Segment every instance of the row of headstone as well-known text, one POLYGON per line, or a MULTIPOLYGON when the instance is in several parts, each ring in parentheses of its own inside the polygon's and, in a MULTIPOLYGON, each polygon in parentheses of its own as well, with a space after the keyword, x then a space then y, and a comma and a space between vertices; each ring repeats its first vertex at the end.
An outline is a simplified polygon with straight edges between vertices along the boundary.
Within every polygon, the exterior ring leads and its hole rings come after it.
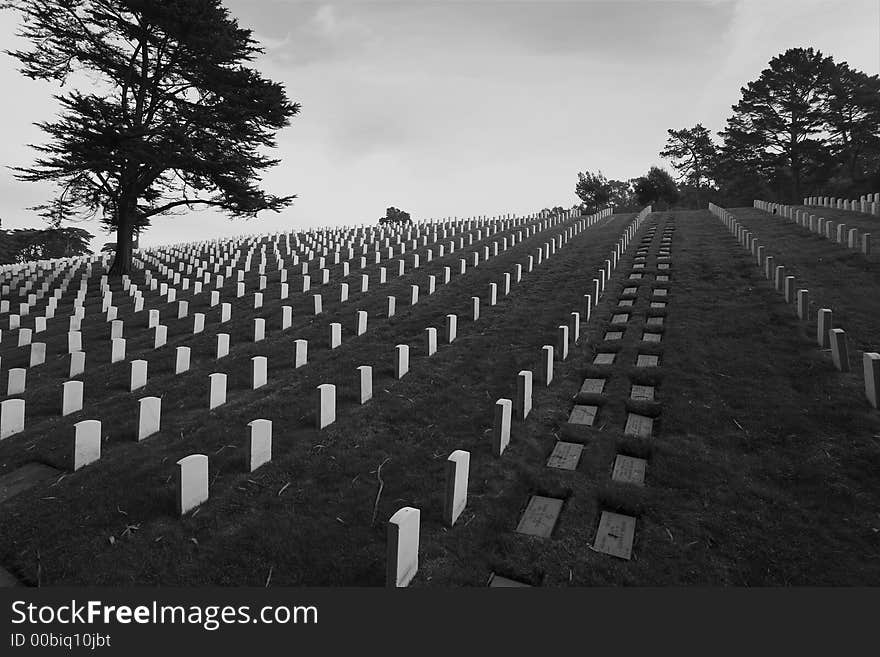
POLYGON ((872 252, 872 238, 871 233, 862 233, 860 236, 858 228, 848 228, 845 223, 834 224, 834 222, 799 209, 792 208, 788 206, 755 200, 754 207, 770 213, 774 213, 795 223, 826 239, 833 241, 847 248, 858 250, 866 256, 870 256, 872 252))
POLYGON ((853 211, 880 216, 880 192, 871 194, 863 195, 857 200, 851 200, 821 196, 807 197, 803 199, 803 206, 814 206, 853 211))
MULTIPOLYGON (((764 275, 784 298, 787 303, 795 303, 798 318, 804 321, 810 320, 809 307, 809 290, 800 288, 795 294, 795 276, 788 275, 784 266, 776 262, 774 256, 765 253, 765 247, 759 243, 756 236, 749 230, 738 222, 733 214, 721 207, 710 203, 709 210, 722 221, 744 249, 750 252, 764 275)), ((850 367, 845 330, 833 327, 833 311, 828 308, 819 308, 816 317, 816 342, 821 349, 830 349, 835 367, 840 371, 850 371, 850 367)), ((875 352, 863 352, 863 368, 865 395, 870 404, 875 408, 880 408, 880 355, 875 352)))

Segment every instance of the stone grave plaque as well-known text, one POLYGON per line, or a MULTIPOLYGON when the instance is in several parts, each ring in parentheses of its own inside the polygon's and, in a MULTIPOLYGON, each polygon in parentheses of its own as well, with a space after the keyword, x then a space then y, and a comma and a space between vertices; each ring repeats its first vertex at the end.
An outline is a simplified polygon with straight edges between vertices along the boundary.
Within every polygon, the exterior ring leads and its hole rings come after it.
POLYGON ((620 313, 612 316, 611 321, 612 324, 619 323, 626 323, 629 318, 629 314, 625 313, 620 313))
POLYGON ((638 354, 636 366, 639 367, 653 367, 658 366, 659 362, 659 357, 655 355, 638 354))
POLYGON ((618 305, 624 307, 629 307, 633 306, 634 301, 632 300, 619 300, 618 305))
POLYGON ((598 365, 608 365, 613 364, 616 354, 614 353, 597 353, 593 361, 593 364, 598 365))
POLYGON ((594 546, 594 550, 627 560, 630 560, 635 527, 635 518, 611 512, 603 511, 601 516, 594 546))
POLYGON ((653 296, 658 297, 666 297, 668 293, 668 289, 664 288, 658 288, 653 291, 653 296))
POLYGON ((669 281, 669 276, 667 275, 659 275, 655 277, 657 281, 665 281, 663 282, 669 281))
POLYGON ((642 273, 631 273, 629 277, 630 280, 637 280, 642 279, 643 275, 642 273))
POLYGON ((650 308, 661 309, 665 308, 666 307, 666 303, 664 302, 654 301, 650 303, 650 308))
POLYGON ((660 263, 656 266, 658 270, 667 270, 671 267, 669 263, 660 263))
POLYGON ((643 263, 634 263, 632 267, 634 269, 643 269, 645 268, 645 264, 643 263))
POLYGON ((592 426, 594 422, 598 409, 598 406, 584 405, 575 405, 572 410, 568 422, 574 424, 592 426))
POLYGON ((531 587, 531 585, 520 582, 499 576, 493 573, 489 583, 489 587, 531 587))
POLYGON ((546 464, 549 467, 572 470, 576 469, 583 450, 583 445, 576 443, 558 441, 555 446, 546 464))
POLYGON ((647 462, 643 459, 617 454, 612 474, 612 480, 616 482, 632 484, 638 486, 644 486, 644 482, 647 462))
POLYGON ((632 295, 637 294, 638 288, 636 287, 628 287, 623 290, 623 294, 628 295, 632 295))
POLYGON ((662 326, 664 322, 664 317, 649 317, 647 320, 647 325, 652 326, 662 326))
POLYGON ((623 332, 617 331, 610 331, 605 333, 604 337, 604 341, 619 340, 623 337, 623 332))
POLYGON ((643 341, 648 342, 660 342, 662 338, 662 334, 656 333, 644 332, 642 338, 643 341))
POLYGON ((624 432, 625 434, 643 438, 651 438, 653 426, 653 419, 649 417, 633 413, 628 413, 624 432))
POLYGON ((563 500, 533 495, 517 527, 516 532, 534 536, 549 538, 562 508, 563 500))
POLYGON ((588 378, 583 383, 580 389, 580 393, 585 394, 601 394, 604 388, 605 383, 605 379, 599 378, 588 378))
POLYGON ((654 387, 650 386, 634 385, 633 384, 631 394, 631 399, 635 400, 650 401, 654 401, 654 387))

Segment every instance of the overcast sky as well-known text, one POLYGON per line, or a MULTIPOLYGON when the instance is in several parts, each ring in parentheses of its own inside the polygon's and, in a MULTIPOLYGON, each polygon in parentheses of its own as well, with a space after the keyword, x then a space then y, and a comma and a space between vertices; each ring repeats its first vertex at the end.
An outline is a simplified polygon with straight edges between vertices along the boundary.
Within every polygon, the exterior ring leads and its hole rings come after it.
MULTIPOLYGON (((713 132, 722 129, 742 86, 757 77, 772 57, 791 47, 814 47, 869 74, 880 73, 880 1, 752 0, 569 2, 484 1, 480 2, 302 2, 294 0, 225 0, 225 5, 267 50, 255 66, 267 77, 285 83, 289 97, 303 107, 278 137, 280 165, 265 175, 264 186, 273 193, 299 195, 293 206, 279 214, 267 212, 255 220, 229 220, 206 212, 156 219, 141 241, 146 245, 322 225, 374 223, 390 204, 408 211, 416 218, 526 213, 555 205, 572 206, 577 172, 600 169, 610 178, 627 179, 643 174, 653 164, 669 166, 658 157, 668 130, 702 123, 713 132)), ((25 144, 44 141, 32 122, 54 116, 53 86, 21 77, 11 56, 0 55, 0 86, 3 90, 0 142, 5 165, 29 165, 34 154, 25 144)), ((40 224, 40 219, 26 207, 45 201, 50 188, 15 180, 7 168, 0 169, 0 214, 5 228, 40 224)), ((0 36, 4 47, 27 47, 14 38, 18 17, 10 11, 0 12, 0 36)), ((80 224, 96 234, 95 247, 111 239, 95 224, 80 224)))

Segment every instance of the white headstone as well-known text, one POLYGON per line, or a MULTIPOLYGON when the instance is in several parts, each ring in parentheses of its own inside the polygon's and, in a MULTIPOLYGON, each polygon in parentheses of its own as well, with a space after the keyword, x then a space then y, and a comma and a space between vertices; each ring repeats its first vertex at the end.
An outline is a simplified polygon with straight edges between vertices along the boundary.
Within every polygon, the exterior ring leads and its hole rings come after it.
POLYGON ((336 386, 333 384, 322 384, 317 387, 317 404, 316 413, 317 427, 319 430, 324 428, 335 421, 336 417, 336 386))
POLYGON ((396 345, 395 350, 395 378, 400 379, 408 373, 409 369, 409 345, 396 345))
POLYGON ((175 349, 176 355, 175 374, 179 374, 188 371, 190 368, 190 363, 191 351, 190 347, 182 346, 175 349))
POLYGON ((130 387, 130 392, 145 386, 147 382, 148 361, 144 360, 131 360, 130 387))
POLYGON ((301 339, 295 340, 295 368, 301 367, 307 364, 307 347, 308 345, 307 340, 301 339))
POLYGON ((509 443, 511 430, 512 408, 512 402, 510 399, 498 399, 495 405, 493 427, 493 453, 497 456, 501 456, 509 443))
POLYGON ((252 362, 252 389, 257 389, 267 384, 267 357, 263 356, 256 356, 251 358, 252 362))
POLYGON ((114 338, 111 342, 111 363, 121 362, 125 360, 126 339, 122 338, 114 338))
POLYGON ((470 457, 470 453, 463 450, 456 450, 448 458, 446 464, 446 480, 444 512, 444 521, 446 525, 452 527, 467 504, 467 495, 470 457))
POLYGON ((160 427, 161 411, 161 399, 158 397, 147 397, 139 399, 138 442, 158 432, 160 427))
POLYGON ((73 470, 75 471, 99 459, 101 452, 101 433, 102 429, 100 420, 84 420, 74 424, 75 431, 74 438, 73 463, 73 470))
POLYGON ((372 398, 372 366, 362 365, 357 368, 359 375, 359 396, 360 404, 363 404, 372 398))
POLYGON ((25 400, 21 399, 8 399, 0 402, 0 440, 7 438, 24 430, 25 406, 25 400))
POLYGON ((209 375, 210 384, 209 389, 209 411, 226 403, 226 393, 227 375, 224 373, 213 373, 209 375))
POLYGON ((84 372, 86 352, 80 351, 70 354, 69 379, 80 375, 84 372))
POLYGON ((228 355, 229 351, 230 342, 230 338, 229 334, 219 333, 218 332, 217 336, 217 350, 216 355, 217 359, 223 358, 228 355))
POLYGON ((248 444, 248 471, 252 472, 264 464, 271 460, 272 448, 272 421, 264 419, 258 419, 247 423, 250 430, 248 444))
POLYGON ((193 454, 177 461, 176 497, 178 513, 182 515, 208 500, 208 456, 201 454, 193 454))
POLYGON ((403 507, 394 514, 389 520, 387 538, 387 569, 386 584, 390 587, 407 587, 418 570, 419 533, 420 525, 420 511, 412 507, 403 507))

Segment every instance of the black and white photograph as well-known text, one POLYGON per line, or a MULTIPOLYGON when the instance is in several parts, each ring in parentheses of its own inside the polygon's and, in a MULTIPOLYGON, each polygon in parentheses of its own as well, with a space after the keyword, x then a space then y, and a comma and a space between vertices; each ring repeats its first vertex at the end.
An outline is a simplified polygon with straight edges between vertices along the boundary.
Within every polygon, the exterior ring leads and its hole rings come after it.
MULTIPOLYGON (((3 647, 104 649, 124 621, 118 609, 95 611, 108 637, 85 625, 50 635, 36 627, 63 618, 57 609, 25 611, 26 600, 57 591, 163 596, 272 595, 274 620, 242 615, 253 643, 262 626, 319 623, 320 605, 277 609, 313 589, 382 607, 431 588, 436 619, 475 589, 518 588, 639 595, 638 591, 858 589, 880 585, 880 8, 879 0, 317 0, 0 0, 0 583, 9 631, 3 647)), ((539 609, 535 592, 515 594, 523 609, 539 609)), ((474 612, 493 603, 473 596, 474 612)))

